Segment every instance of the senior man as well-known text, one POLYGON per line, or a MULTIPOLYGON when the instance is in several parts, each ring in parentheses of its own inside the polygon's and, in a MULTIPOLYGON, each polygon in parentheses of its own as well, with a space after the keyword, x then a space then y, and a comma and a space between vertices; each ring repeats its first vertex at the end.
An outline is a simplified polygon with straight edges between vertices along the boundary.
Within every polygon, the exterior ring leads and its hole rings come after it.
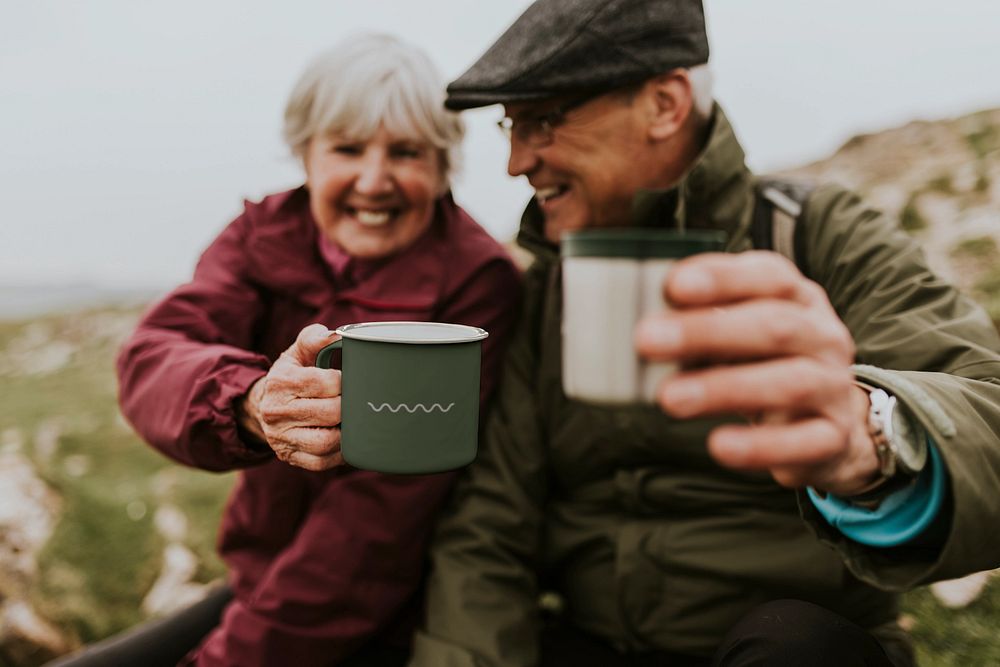
POLYGON ((502 103, 511 144, 509 174, 526 177, 536 191, 522 218, 519 242, 535 256, 526 276, 526 304, 476 462, 469 468, 437 533, 426 628, 416 638, 413 665, 502 665, 913 665, 912 647, 897 622, 900 591, 1000 563, 1000 511, 995 494, 1000 485, 1000 338, 983 312, 929 271, 917 246, 898 226, 840 187, 819 187, 810 193, 794 231, 795 263, 775 252, 754 250, 751 231, 760 191, 724 112, 712 101, 705 70, 708 47, 700 0, 538 0, 448 90, 447 107, 462 109, 502 103), (677 310, 640 321, 634 342, 639 354, 653 359, 700 360, 661 385, 657 407, 606 408, 568 400, 561 390, 559 238, 570 229, 621 226, 725 230, 728 251, 680 261, 664 284, 664 296, 677 310))

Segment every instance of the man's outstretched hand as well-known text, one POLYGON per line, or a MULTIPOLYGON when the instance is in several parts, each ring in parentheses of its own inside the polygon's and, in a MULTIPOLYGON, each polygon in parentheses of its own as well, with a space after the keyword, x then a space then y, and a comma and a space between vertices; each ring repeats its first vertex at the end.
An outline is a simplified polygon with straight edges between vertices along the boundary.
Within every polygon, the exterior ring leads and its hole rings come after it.
POLYGON ((854 342, 820 286, 804 277, 791 262, 774 252, 756 251, 737 254, 701 254, 679 261, 664 281, 664 295, 673 310, 646 317, 637 325, 635 343, 639 354, 652 360, 703 361, 709 364, 671 376, 660 386, 657 399, 662 409, 675 417, 690 418, 737 413, 749 418, 746 425, 724 425, 713 430, 708 441, 709 452, 722 465, 738 469, 767 469, 779 484, 794 488, 806 486, 844 496, 857 494, 878 477, 878 462, 867 427, 868 395, 853 384, 854 342))

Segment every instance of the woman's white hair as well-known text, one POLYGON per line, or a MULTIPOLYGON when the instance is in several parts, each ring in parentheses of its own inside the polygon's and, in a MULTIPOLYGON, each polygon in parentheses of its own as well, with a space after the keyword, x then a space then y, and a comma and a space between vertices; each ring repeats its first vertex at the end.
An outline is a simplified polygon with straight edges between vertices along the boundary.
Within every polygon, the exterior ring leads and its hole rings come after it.
POLYGON ((442 175, 445 185, 459 166, 461 141, 464 133, 464 125, 458 115, 444 109, 445 85, 438 70, 422 50, 387 34, 364 34, 347 38, 311 62, 294 87, 285 108, 283 136, 293 155, 301 159, 311 138, 328 134, 341 134, 356 140, 368 140, 382 124, 390 134, 426 143, 438 149, 441 157, 442 175))

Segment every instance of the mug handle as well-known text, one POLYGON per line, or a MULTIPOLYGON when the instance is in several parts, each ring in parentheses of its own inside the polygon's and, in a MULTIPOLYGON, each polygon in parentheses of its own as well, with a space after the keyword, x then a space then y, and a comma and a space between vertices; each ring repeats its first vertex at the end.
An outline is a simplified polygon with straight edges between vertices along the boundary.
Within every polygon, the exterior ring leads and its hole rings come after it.
POLYGON ((316 355, 315 366, 324 369, 329 369, 332 356, 334 351, 342 349, 343 338, 341 338, 326 346, 316 355))

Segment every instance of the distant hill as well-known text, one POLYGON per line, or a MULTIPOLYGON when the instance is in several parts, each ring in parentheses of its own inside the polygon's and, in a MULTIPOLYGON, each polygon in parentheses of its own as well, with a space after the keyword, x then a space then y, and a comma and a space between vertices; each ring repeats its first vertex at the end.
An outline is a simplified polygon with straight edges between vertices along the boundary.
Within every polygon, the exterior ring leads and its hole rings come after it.
POLYGON ((0 320, 21 319, 51 313, 73 311, 108 306, 127 306, 147 303, 167 290, 145 289, 112 288, 90 284, 0 284, 0 320))
POLYGON ((984 304, 996 323, 1000 321, 1000 109, 992 109, 942 121, 915 121, 899 128, 853 137, 831 157, 784 173, 816 181, 836 181, 859 191, 874 206, 900 219, 902 225, 920 241, 933 268, 984 304))

